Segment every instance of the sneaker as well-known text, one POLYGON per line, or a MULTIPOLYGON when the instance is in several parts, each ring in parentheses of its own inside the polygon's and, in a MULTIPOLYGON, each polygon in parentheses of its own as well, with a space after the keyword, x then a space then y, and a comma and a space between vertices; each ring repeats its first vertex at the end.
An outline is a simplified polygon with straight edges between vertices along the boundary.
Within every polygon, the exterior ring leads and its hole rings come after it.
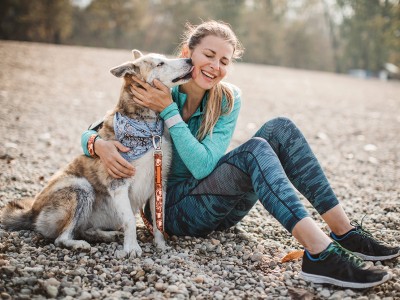
POLYGON ((313 258, 308 251, 305 250, 302 263, 302 270, 299 275, 305 280, 315 283, 323 284, 323 283, 336 285, 342 287, 359 289, 372 287, 380 284, 390 279, 390 274, 383 270, 373 267, 368 268, 364 261, 358 257, 342 247, 333 241, 323 252, 320 253, 318 258, 313 258))
POLYGON ((351 222, 351 225, 355 227, 355 228, 342 237, 337 237, 332 231, 329 236, 335 241, 348 250, 352 252, 364 260, 375 261, 380 261, 385 260, 392 259, 400 255, 400 247, 393 247, 383 243, 374 239, 371 233, 367 231, 357 222, 351 222))

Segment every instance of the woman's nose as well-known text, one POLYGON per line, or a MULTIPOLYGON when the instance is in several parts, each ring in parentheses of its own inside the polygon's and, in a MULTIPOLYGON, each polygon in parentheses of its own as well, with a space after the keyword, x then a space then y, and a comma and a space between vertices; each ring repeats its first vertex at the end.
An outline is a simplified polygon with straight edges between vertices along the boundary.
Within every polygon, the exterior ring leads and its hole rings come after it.
POLYGON ((217 60, 213 60, 211 64, 212 68, 216 69, 214 70, 219 70, 220 64, 219 66, 219 61, 217 60))

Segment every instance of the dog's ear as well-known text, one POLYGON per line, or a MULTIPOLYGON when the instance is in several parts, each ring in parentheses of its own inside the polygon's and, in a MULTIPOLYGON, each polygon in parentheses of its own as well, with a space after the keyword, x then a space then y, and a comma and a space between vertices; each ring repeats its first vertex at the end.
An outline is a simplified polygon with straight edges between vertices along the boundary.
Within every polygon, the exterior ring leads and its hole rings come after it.
POLYGON ((143 55, 139 50, 135 49, 131 51, 133 52, 132 53, 134 57, 134 59, 137 59, 143 56, 143 55))
POLYGON ((127 62, 123 64, 122 64, 111 69, 110 71, 114 76, 119 77, 123 77, 128 74, 133 75, 137 75, 139 72, 139 67, 138 67, 132 62, 127 62))

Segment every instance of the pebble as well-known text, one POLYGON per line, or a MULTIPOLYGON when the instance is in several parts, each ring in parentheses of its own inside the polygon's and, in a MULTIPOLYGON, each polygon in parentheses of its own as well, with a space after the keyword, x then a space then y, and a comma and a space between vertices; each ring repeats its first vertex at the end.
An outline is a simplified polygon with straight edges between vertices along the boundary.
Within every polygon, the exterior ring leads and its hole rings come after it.
POLYGON ((200 276, 196 276, 193 280, 195 282, 200 284, 204 282, 204 276, 198 275, 200 276))
POLYGON ((155 289, 158 291, 164 291, 166 288, 167 287, 163 284, 165 283, 159 282, 158 281, 155 285, 155 289))
POLYGON ((329 298, 331 294, 331 292, 327 289, 323 289, 320 293, 321 296, 325 298, 329 298))
POLYGON ((174 285, 170 285, 167 287, 167 291, 173 293, 178 293, 179 291, 179 290, 178 286, 174 285))
POLYGON ((89 293, 85 291, 83 291, 79 297, 78 299, 81 300, 87 300, 92 299, 92 295, 89 293))
POLYGON ((45 287, 46 291, 49 297, 54 298, 58 295, 58 288, 56 286, 52 285, 48 285, 46 286, 45 287))
POLYGON ((64 287, 63 290, 64 294, 68 296, 74 297, 76 294, 76 290, 74 288, 64 287))

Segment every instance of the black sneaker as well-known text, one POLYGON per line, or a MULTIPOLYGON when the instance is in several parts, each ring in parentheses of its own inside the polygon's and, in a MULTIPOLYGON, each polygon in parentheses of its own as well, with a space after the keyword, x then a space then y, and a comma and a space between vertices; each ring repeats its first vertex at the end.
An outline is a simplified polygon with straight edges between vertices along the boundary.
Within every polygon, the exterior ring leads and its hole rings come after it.
POLYGON ((368 268, 363 260, 342 247, 333 241, 324 251, 320 253, 318 258, 313 258, 307 250, 304 253, 302 264, 302 270, 299 275, 305 280, 315 283, 323 284, 323 283, 336 285, 342 287, 359 289, 372 287, 380 284, 390 279, 390 275, 386 271, 373 267, 368 268))
POLYGON ((385 244, 373 238, 372 234, 364 229, 361 225, 356 222, 351 222, 351 225, 356 228, 350 231, 346 235, 342 237, 337 237, 332 231, 329 236, 343 247, 352 252, 364 260, 375 261, 379 261, 391 259, 396 257, 400 255, 400 247, 393 247, 385 244))

